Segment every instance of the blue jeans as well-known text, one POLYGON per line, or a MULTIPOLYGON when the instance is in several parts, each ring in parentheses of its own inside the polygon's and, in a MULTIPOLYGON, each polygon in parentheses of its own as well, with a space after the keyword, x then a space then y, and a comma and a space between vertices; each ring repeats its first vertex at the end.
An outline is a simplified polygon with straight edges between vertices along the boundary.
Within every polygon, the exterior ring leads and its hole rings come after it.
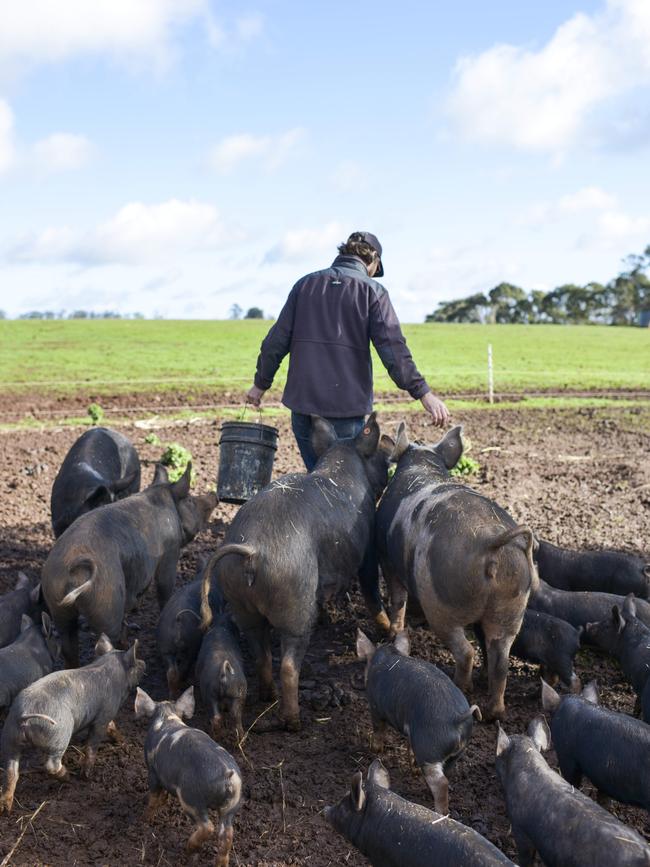
MULTIPOLYGON (((317 457, 311 445, 311 433, 312 425, 310 416, 292 411, 291 417, 292 429, 305 465, 310 473, 317 461, 317 457)), ((332 424, 339 440, 348 441, 353 440, 363 427, 365 419, 361 416, 348 418, 326 418, 332 424)))

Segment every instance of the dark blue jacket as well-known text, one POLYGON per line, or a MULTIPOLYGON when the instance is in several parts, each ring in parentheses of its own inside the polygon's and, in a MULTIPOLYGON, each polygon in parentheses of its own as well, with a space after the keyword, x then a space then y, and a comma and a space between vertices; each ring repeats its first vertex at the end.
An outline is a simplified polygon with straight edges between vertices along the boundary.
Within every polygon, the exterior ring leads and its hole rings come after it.
POLYGON ((277 320, 262 343, 255 378, 255 386, 268 390, 284 356, 290 352, 288 376, 282 400, 285 405, 296 412, 331 417, 363 416, 372 410, 373 384, 370 342, 374 345, 381 360, 395 384, 417 400, 430 390, 414 363, 387 292, 381 284, 369 277, 364 263, 356 256, 338 256, 330 268, 306 275, 295 284, 277 320))

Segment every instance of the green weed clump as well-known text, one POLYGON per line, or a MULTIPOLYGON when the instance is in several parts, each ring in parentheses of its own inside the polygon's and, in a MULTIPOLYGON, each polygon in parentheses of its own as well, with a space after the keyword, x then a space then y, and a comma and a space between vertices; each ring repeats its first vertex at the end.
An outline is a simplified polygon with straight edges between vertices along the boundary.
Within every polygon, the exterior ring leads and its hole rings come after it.
MULTIPOLYGON (((192 461, 192 457, 191 452, 179 443, 169 443, 159 460, 168 470, 168 474, 170 482, 175 482, 184 474, 188 463, 192 461)), ((195 469, 192 469, 191 478, 191 485, 195 484, 196 476, 195 469)))
POLYGON ((159 446, 162 444, 160 438, 153 432, 146 435, 144 439, 144 443, 151 445, 159 446))
POLYGON ((469 455, 472 448, 471 440, 467 436, 463 436, 463 454, 455 466, 450 472, 451 476, 464 477, 476 475, 480 470, 480 463, 469 455))
POLYGON ((96 403, 91 403, 87 409, 87 413, 90 418, 93 425, 97 425, 103 420, 105 413, 103 409, 100 405, 96 403))

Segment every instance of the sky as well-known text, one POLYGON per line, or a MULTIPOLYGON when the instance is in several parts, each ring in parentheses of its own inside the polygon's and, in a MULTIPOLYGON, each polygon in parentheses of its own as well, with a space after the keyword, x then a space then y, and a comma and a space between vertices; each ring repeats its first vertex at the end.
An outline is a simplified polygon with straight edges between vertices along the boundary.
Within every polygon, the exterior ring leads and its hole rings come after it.
POLYGON ((650 2, 646 0, 549 0, 536 4, 510 0, 438 2, 233 0, 0 0, 0 308, 12 317, 33 309, 113 311, 178 318, 226 318, 233 304, 277 315, 293 283, 303 274, 330 265, 339 243, 355 230, 373 231, 384 245, 384 283, 403 322, 419 322, 441 302, 489 289, 503 280, 544 291, 566 282, 607 281, 621 270, 623 257, 650 244, 650 2))

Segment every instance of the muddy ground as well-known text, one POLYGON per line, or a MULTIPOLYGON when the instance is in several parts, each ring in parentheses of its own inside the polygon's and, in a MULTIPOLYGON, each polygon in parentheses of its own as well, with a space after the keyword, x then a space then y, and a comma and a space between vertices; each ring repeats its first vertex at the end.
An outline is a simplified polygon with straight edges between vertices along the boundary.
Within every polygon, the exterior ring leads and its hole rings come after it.
MULTIPOLYGON (((317 626, 302 674, 303 730, 296 734, 264 730, 273 710, 253 726, 241 752, 227 738, 223 743, 234 750, 245 779, 245 800, 236 822, 232 864, 271 867, 283 865, 364 865, 366 860, 324 822, 321 809, 344 795, 354 770, 366 769, 373 757, 369 749, 369 723, 360 664, 354 657, 354 636, 358 623, 372 634, 359 594, 353 589, 328 609, 330 624, 317 626)), ((613 546, 632 551, 650 550, 650 407, 644 409, 475 411, 457 414, 473 444, 472 455, 481 462, 481 474, 470 482, 548 540, 568 546, 613 546)), ((63 784, 47 778, 32 755, 23 762, 13 814, 0 817, 0 862, 14 848, 10 863, 28 865, 163 865, 185 863, 183 847, 192 825, 171 800, 151 826, 142 821, 147 788, 143 753, 144 727, 135 721, 130 698, 116 721, 127 739, 123 745, 106 744, 100 749, 94 781, 81 780, 79 744, 73 744, 66 755, 72 782, 63 784)), ((53 428, 0 434, 0 593, 12 587, 19 568, 36 577, 52 543, 49 519, 49 495, 58 466, 81 429, 53 428)), ((513 858, 515 851, 494 766, 495 731, 492 725, 476 725, 473 738, 451 777, 451 815, 481 832, 513 858)), ((218 421, 159 425, 155 431, 163 442, 177 441, 191 449, 198 472, 197 489, 202 492, 214 484, 218 459, 218 421)), ((507 692, 507 731, 521 732, 541 705, 537 667, 513 661, 507 692)), ((597 677, 606 707, 631 712, 634 696, 614 664, 590 651, 581 651, 576 664, 581 678, 597 677)), ((158 608, 151 593, 132 617, 148 669, 142 685, 155 699, 164 697, 164 676, 153 638, 158 608)), ((395 790, 411 800, 433 806, 422 776, 410 770, 404 740, 393 733, 384 759, 395 790)), ((192 577, 199 557, 214 550, 237 507, 220 505, 209 528, 184 550, 179 567, 179 583, 192 577)), ((450 657, 424 628, 412 629, 412 652, 450 669, 450 657)), ((276 475, 299 468, 299 459, 286 422, 282 421, 276 475)), ((149 430, 129 425, 120 428, 132 438, 145 461, 153 462, 162 450, 143 441, 149 430)), ((614 805, 614 812, 650 839, 650 824, 643 810, 614 805)), ((412 434, 432 442, 436 435, 419 415, 409 420, 412 434)), ((253 676, 244 727, 250 726, 265 707, 256 703, 253 676)), ((208 846, 194 864, 214 863, 214 849, 208 846)), ((386 430, 394 430, 399 416, 384 416, 386 430)), ((200 705, 194 724, 205 727, 206 718, 200 705)), ((93 645, 89 633, 82 633, 86 655, 93 645)), ((475 699, 480 704, 486 695, 478 686, 475 699)), ((153 470, 150 463, 142 475, 147 483, 153 470)))

